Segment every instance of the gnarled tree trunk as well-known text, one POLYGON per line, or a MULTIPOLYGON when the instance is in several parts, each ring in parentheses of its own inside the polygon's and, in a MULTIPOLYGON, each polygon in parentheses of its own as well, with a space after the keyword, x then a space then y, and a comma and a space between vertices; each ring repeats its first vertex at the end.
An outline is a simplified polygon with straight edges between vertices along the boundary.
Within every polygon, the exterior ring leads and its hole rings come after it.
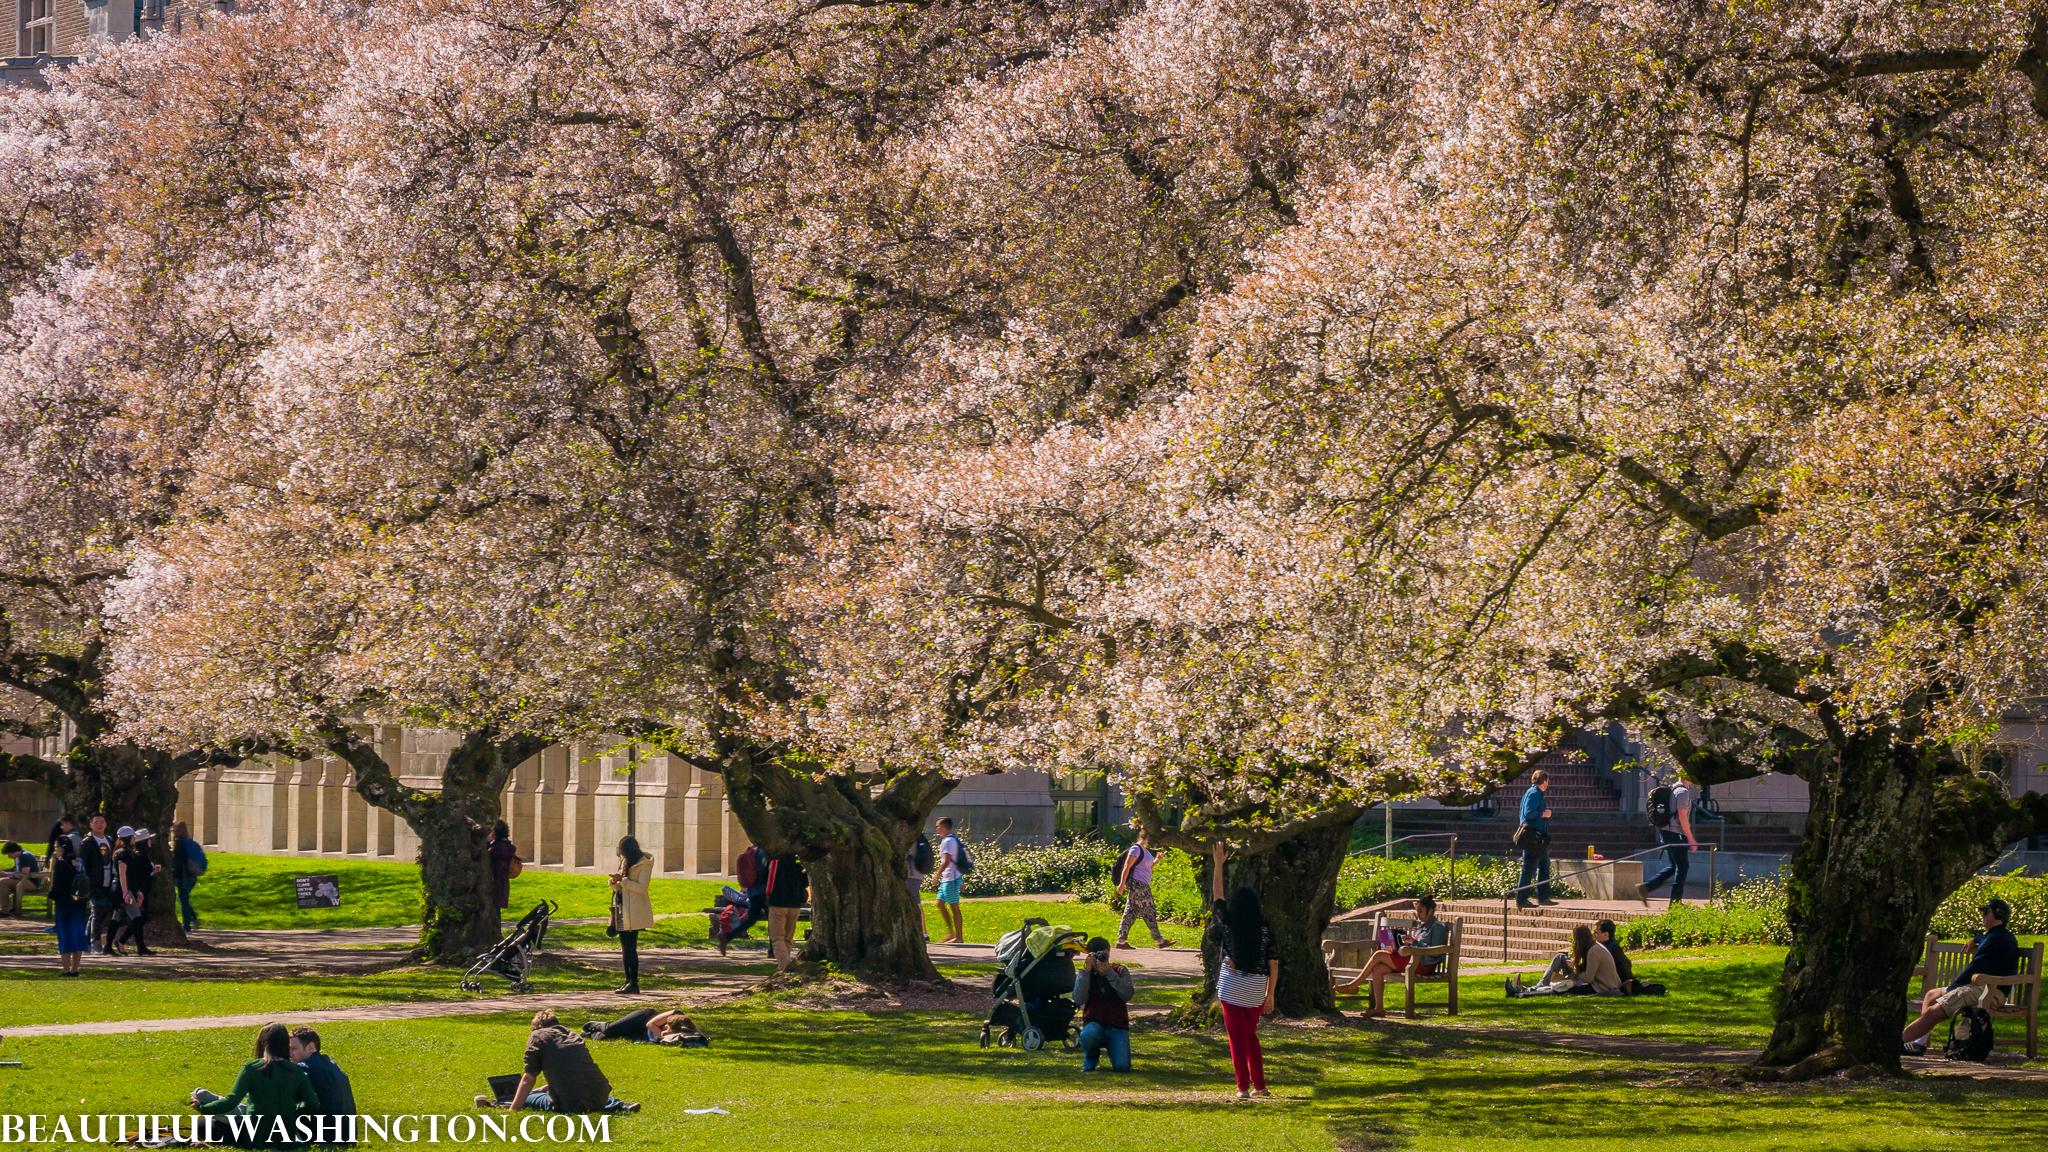
POLYGON ((2037 795, 2013 804, 1990 782, 1959 774, 1947 749, 1924 742, 1894 741, 1883 732, 1845 741, 1838 749, 1835 771, 1814 773, 1805 837, 1792 862, 1787 915, 1795 940, 1781 977, 1776 1026, 1758 1064, 1785 1067, 1784 1077, 1799 1080, 1857 1065, 1899 1069, 1901 1030, 1916 1008, 1908 1004, 1910 977, 1923 958, 1924 937, 1940 903, 2029 829, 2028 812, 2048 809, 2037 795))
MULTIPOLYGON (((1281 976, 1274 994, 1274 1010, 1284 1016, 1303 1017, 1336 1010, 1321 940, 1334 911, 1335 887, 1350 839, 1351 823, 1347 821, 1309 829, 1261 853, 1228 860, 1225 869, 1225 894, 1247 885, 1257 892, 1275 941, 1281 976)), ((1204 932, 1202 946, 1205 975, 1203 989, 1192 999, 1188 1010, 1200 1015, 1214 1002, 1222 952, 1212 934, 1204 932)), ((1196 882, 1206 895, 1210 890, 1212 862, 1208 857, 1195 859, 1196 882)))
POLYGON ((424 905, 417 957, 436 963, 465 963, 500 940, 501 925, 492 898, 492 879, 484 851, 486 834, 501 815, 501 794, 513 770, 548 744, 543 738, 483 728, 470 731, 448 755, 438 792, 430 793, 402 784, 373 745, 355 730, 333 719, 321 731, 329 751, 349 762, 355 771, 355 789, 370 804, 396 813, 418 837, 424 905))
POLYGON ((812 928, 800 959, 873 980, 938 980, 925 946, 922 919, 914 907, 907 886, 907 852, 937 804, 958 782, 935 772, 873 773, 857 777, 834 773, 818 778, 783 764, 766 750, 744 745, 731 751, 718 769, 724 776, 729 804, 754 843, 770 854, 794 852, 804 865, 811 882, 812 928))

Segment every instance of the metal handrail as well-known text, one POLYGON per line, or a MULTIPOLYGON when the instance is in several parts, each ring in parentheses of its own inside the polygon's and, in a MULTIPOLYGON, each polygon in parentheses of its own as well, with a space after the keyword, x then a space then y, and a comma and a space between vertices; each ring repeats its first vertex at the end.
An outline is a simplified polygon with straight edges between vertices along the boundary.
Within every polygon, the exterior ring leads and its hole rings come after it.
MULTIPOLYGON (((1509 905, 1511 897, 1530 889, 1547 886, 1548 881, 1536 881, 1509 889, 1502 897, 1502 963, 1509 961, 1509 905)), ((1675 844, 1661 844, 1614 860, 1601 860, 1596 863, 1613 863, 1624 862, 1667 851, 1675 844)), ((1713 894, 1719 846, 1710 846, 1702 850, 1710 853, 1708 884, 1709 899, 1713 894)))
POLYGON ((1396 844, 1415 839, 1448 837, 1451 842, 1447 861, 1448 889, 1447 900, 1455 900, 1455 863, 1458 834, 1450 832, 1425 832, 1412 834, 1385 842, 1377 848, 1347 854, 1346 859, 1370 855, 1377 851, 1384 850, 1387 854, 1386 858, 1391 859, 1391 849, 1396 844))

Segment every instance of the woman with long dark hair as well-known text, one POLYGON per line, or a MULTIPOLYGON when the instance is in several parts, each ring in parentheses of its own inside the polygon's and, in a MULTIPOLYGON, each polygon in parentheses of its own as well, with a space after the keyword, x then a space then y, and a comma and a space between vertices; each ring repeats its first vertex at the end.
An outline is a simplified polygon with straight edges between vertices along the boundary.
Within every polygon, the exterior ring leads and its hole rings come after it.
POLYGON ((610 878, 611 887, 618 893, 617 926, 621 944, 625 983, 616 991, 620 993, 639 993, 637 939, 639 932, 653 926, 654 919, 649 892, 653 860, 642 851, 635 837, 625 836, 618 843, 620 867, 610 878))
POLYGON ((1569 953, 1559 953, 1553 960, 1540 983, 1532 987, 1521 986, 1519 973, 1507 979, 1506 989, 1510 998, 1545 995, 1621 995, 1621 982, 1612 954, 1605 947, 1597 945, 1591 928, 1582 923, 1573 927, 1573 942, 1569 953))
POLYGON ((74 895, 76 879, 84 874, 74 841, 68 837, 59 837, 53 841, 52 885, 50 901, 54 913, 62 976, 77 977, 83 953, 89 944, 88 923, 89 896, 82 898, 74 895))
POLYGON ((495 908, 502 913, 509 905, 509 884, 511 877, 512 862, 518 858, 517 848, 510 838, 509 827, 506 821, 500 819, 495 822, 487 843, 486 852, 492 880, 492 897, 495 908))
POLYGON ((1213 847, 1211 938, 1221 954, 1216 993, 1223 1014, 1239 1099, 1270 1096, 1265 1083, 1262 1052, 1256 1029, 1261 1016, 1271 1011, 1279 972, 1272 934, 1263 914, 1257 893, 1249 887, 1240 887, 1225 900, 1224 865, 1229 851, 1220 843, 1213 847))
MULTIPOLYGON (((295 1145, 295 1121, 300 1111, 317 1112, 321 1106, 305 1069, 291 1061, 289 1053, 289 1029, 282 1023, 273 1022, 262 1026, 257 1035, 252 1058, 240 1071, 229 1095, 222 1097, 203 1089, 195 1089, 190 1099, 201 1114, 216 1116, 232 1114, 246 1097, 255 1120, 254 1139, 234 1139, 240 1146, 295 1145), (280 1120, 287 1138, 279 1142, 271 1139, 280 1120)), ((214 1127, 217 1136, 231 1136, 223 1124, 214 1127)))

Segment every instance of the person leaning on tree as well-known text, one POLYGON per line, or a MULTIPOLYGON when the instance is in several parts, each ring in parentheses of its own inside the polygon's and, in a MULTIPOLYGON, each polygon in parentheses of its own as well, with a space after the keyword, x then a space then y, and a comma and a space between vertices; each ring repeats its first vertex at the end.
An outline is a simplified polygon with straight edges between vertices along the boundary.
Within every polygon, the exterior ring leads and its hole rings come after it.
POLYGON ((768 916, 771 956, 775 959, 778 972, 787 971, 795 962, 795 935, 801 909, 808 899, 808 877, 795 853, 783 853, 770 860, 768 883, 768 916))
POLYGON ((1966 1008, 1976 1007, 1989 1011, 2004 1006, 2008 985, 1974 983, 1973 978, 1980 974, 1991 977, 2012 977, 2018 974, 2020 951, 2017 939, 2009 929, 2010 907, 2003 899, 1993 898, 1978 908, 1986 931, 1967 945, 1973 959, 1946 988, 1928 991, 1923 998, 1920 1015, 1906 1026, 1902 1034, 1903 1054, 1920 1055, 1927 1050, 1929 1036, 1938 1024, 1966 1008))

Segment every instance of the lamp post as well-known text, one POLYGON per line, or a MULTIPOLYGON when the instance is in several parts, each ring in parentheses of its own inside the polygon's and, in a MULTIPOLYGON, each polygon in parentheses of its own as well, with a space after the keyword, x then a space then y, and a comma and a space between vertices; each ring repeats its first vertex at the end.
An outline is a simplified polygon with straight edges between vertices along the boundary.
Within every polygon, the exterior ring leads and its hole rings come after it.
POLYGON ((629 744, 629 754, 626 807, 626 835, 636 837, 636 793, 637 771, 637 744, 629 744))

